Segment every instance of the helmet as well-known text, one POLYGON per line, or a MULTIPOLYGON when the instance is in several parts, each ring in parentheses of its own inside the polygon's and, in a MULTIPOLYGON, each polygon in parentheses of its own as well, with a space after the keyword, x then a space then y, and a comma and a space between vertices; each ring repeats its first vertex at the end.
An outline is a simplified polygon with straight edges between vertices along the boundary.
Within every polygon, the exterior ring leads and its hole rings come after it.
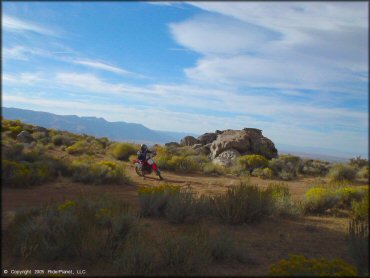
POLYGON ((147 150, 147 145, 145 144, 141 144, 141 150, 143 151, 147 150))

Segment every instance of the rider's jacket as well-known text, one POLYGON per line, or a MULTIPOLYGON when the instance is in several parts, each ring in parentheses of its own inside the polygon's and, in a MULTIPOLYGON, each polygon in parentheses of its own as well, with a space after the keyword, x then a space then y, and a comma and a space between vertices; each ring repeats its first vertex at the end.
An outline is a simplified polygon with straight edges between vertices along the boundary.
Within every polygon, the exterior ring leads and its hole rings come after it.
POLYGON ((137 154, 138 159, 144 162, 147 158, 147 154, 149 153, 153 153, 153 152, 147 149, 148 150, 142 151, 138 151, 137 154))

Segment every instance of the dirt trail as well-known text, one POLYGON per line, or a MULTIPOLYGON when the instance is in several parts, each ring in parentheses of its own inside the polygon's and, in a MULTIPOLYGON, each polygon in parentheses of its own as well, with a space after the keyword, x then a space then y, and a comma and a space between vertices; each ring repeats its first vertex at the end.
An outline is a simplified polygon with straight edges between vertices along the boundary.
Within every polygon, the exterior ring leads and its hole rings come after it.
MULTIPOLYGON (((60 178, 54 182, 28 188, 15 189, 5 188, 2 189, 2 225, 3 229, 6 227, 17 209, 38 206, 47 202, 60 202, 80 196, 106 194, 129 202, 136 206, 138 205, 137 187, 142 186, 155 186, 166 183, 188 187, 201 194, 216 194, 226 191, 228 187, 239 183, 239 178, 231 176, 207 176, 199 174, 179 174, 163 171, 164 181, 160 181, 156 175, 152 174, 144 178, 137 176, 132 165, 128 165, 127 169, 127 173, 134 182, 134 185, 87 185, 79 183, 75 183, 66 178, 60 178)), ((294 198, 302 198, 304 192, 309 186, 312 180, 307 179, 299 181, 286 182, 290 189, 294 198)), ((252 177, 251 182, 264 187, 270 183, 279 181, 265 180, 252 177)))

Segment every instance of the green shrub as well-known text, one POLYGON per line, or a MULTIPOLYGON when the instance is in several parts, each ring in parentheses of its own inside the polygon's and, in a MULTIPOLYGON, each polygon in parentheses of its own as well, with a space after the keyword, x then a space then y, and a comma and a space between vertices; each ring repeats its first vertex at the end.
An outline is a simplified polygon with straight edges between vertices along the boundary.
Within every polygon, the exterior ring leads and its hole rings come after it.
POLYGON ((363 166, 363 167, 359 169, 356 175, 357 178, 362 179, 369 179, 369 166, 363 166))
POLYGON ((124 275, 132 275, 136 276, 143 275, 153 275, 153 273, 156 269, 156 256, 155 247, 149 240, 137 239, 131 239, 127 242, 122 251, 114 262, 117 266, 119 271, 124 275))
POLYGON ((66 151, 70 154, 74 154, 78 155, 83 154, 93 155, 95 154, 102 153, 103 151, 103 145, 96 140, 88 140, 90 141, 85 140, 82 140, 78 141, 72 145, 66 148, 66 151))
POLYGON ((163 237, 163 238, 159 245, 159 249, 161 256, 161 264, 167 276, 168 275, 196 275, 204 272, 205 268, 211 261, 211 256, 205 235, 198 232, 192 232, 194 233, 173 234, 169 234, 163 237))
POLYGON ((226 193, 212 198, 212 201, 214 214, 224 222, 231 224, 237 224, 248 223, 256 221, 267 215, 271 214, 273 207, 273 201, 270 192, 259 188, 257 185, 252 185, 248 183, 242 182, 238 186, 234 186, 228 189, 226 193))
POLYGON ((369 248, 368 250, 369 242, 369 223, 367 218, 364 222, 363 220, 351 219, 349 222, 348 234, 349 246, 350 253, 355 262, 360 275, 363 276, 369 276, 369 248))
POLYGON ((208 243, 211 253, 212 259, 217 262, 235 262, 233 261, 245 262, 247 259, 243 251, 244 251, 241 245, 236 243, 236 242, 231 235, 226 229, 221 229, 221 230, 209 236, 208 243))
POLYGON ((70 261, 78 258, 92 262, 104 259, 110 260, 116 256, 120 246, 124 246, 126 240, 129 234, 135 231, 138 224, 138 219, 136 214, 132 212, 127 204, 109 200, 100 197, 96 200, 92 199, 82 199, 75 201, 68 200, 63 203, 58 205, 54 204, 43 207, 28 213, 16 214, 14 221, 9 226, 7 235, 13 249, 14 255, 22 257, 32 257, 43 260, 65 260, 70 261))
POLYGON ((277 158, 272 158, 268 163, 268 167, 273 171, 274 175, 278 177, 283 180, 291 180, 297 177, 298 174, 302 172, 303 167, 303 162, 299 157, 290 155, 281 155, 277 158))
POLYGON ((253 169, 260 168, 264 168, 268 166, 268 160, 264 157, 260 155, 253 154, 251 155, 244 155, 237 158, 237 164, 241 165, 242 167, 243 168, 252 171, 253 169))
POLYGON ((330 167, 330 163, 325 161, 315 160, 310 159, 306 159, 304 160, 303 161, 303 166, 301 172, 303 174, 311 176, 325 176, 328 172, 330 167))
POLYGON ((131 155, 136 154, 139 148, 139 147, 129 143, 115 143, 111 145, 109 151, 112 156, 117 159, 120 160, 128 161, 128 159, 130 156, 131 155))
POLYGON ((351 166, 344 164, 334 164, 330 169, 327 175, 332 182, 348 181, 352 181, 355 179, 356 175, 356 169, 351 166))
POLYGON ((18 161, 16 160, 22 160, 24 146, 23 144, 15 143, 11 143, 7 145, 2 145, 2 158, 5 159, 18 161))
POLYGON ((75 161, 71 162, 70 171, 72 173, 72 180, 77 182, 97 184, 119 184, 126 183, 130 184, 132 182, 126 174, 125 170, 122 165, 114 162, 108 161, 95 162, 90 160, 80 161, 75 161))
POLYGON ((21 126, 12 126, 7 129, 11 132, 11 134, 12 138, 16 138, 16 137, 23 129, 23 127, 21 126))
POLYGON ((223 175, 225 172, 225 168, 223 166, 215 164, 211 162, 209 162, 203 165, 203 173, 209 175, 223 175))
POLYGON ((178 191, 170 196, 170 197, 165 208, 164 213, 166 217, 170 223, 178 224, 186 222, 194 222, 198 220, 200 216, 198 215, 196 210, 197 208, 196 204, 197 202, 196 198, 194 197, 194 193, 189 190, 184 189, 178 191))
POLYGON ((174 155, 176 156, 172 156, 170 160, 168 161, 168 165, 170 169, 176 172, 188 173, 196 171, 201 169, 201 166, 194 160, 189 157, 184 156, 180 156, 174 155))
POLYGON ((284 259, 275 264, 271 265, 268 275, 273 276, 356 276, 357 274, 356 268, 349 264, 339 259, 330 260, 324 259, 319 259, 313 258, 309 259, 301 255, 290 255, 288 259, 284 259))
POLYGON ((352 208, 351 212, 352 218, 358 220, 363 221, 367 221, 365 220, 369 219, 369 197, 370 196, 366 195, 359 201, 352 201, 351 208, 352 208))
POLYGON ((273 215, 278 216, 282 216, 295 217, 300 216, 303 212, 302 206, 298 203, 293 201, 288 187, 285 183, 270 183, 267 188, 266 191, 270 192, 273 202, 274 206, 273 211, 273 215))
POLYGON ((74 139, 70 137, 65 135, 57 134, 51 138, 52 141, 55 146, 63 146, 61 145, 67 146, 71 146, 75 141, 74 139))
POLYGON ((4 186, 17 187, 22 187, 30 185, 30 178, 32 174, 32 172, 30 168, 28 163, 21 163, 13 161, 7 160, 2 160, 2 165, 1 163, 2 171, 2 183, 4 186))
POLYGON ((357 157, 350 159, 350 160, 349 164, 355 168, 359 169, 366 166, 369 166, 369 161, 366 159, 361 158, 361 156, 357 156, 357 157))
POLYGON ((145 217, 150 216, 164 216, 166 207, 167 207, 170 198, 174 195, 180 191, 180 186, 175 186, 167 184, 165 184, 158 186, 144 186, 139 188, 138 191, 141 215, 145 217))

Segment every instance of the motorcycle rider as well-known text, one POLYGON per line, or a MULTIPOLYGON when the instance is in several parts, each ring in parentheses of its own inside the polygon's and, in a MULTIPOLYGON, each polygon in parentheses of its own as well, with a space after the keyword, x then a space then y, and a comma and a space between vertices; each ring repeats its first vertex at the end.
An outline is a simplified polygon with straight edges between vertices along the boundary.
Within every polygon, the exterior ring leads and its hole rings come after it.
POLYGON ((146 144, 141 144, 141 150, 138 151, 137 154, 138 159, 143 163, 147 162, 146 163, 150 165, 154 172, 161 178, 160 172, 155 163, 154 164, 152 159, 147 159, 147 154, 149 153, 156 154, 156 152, 154 151, 150 151, 147 146, 146 144))

